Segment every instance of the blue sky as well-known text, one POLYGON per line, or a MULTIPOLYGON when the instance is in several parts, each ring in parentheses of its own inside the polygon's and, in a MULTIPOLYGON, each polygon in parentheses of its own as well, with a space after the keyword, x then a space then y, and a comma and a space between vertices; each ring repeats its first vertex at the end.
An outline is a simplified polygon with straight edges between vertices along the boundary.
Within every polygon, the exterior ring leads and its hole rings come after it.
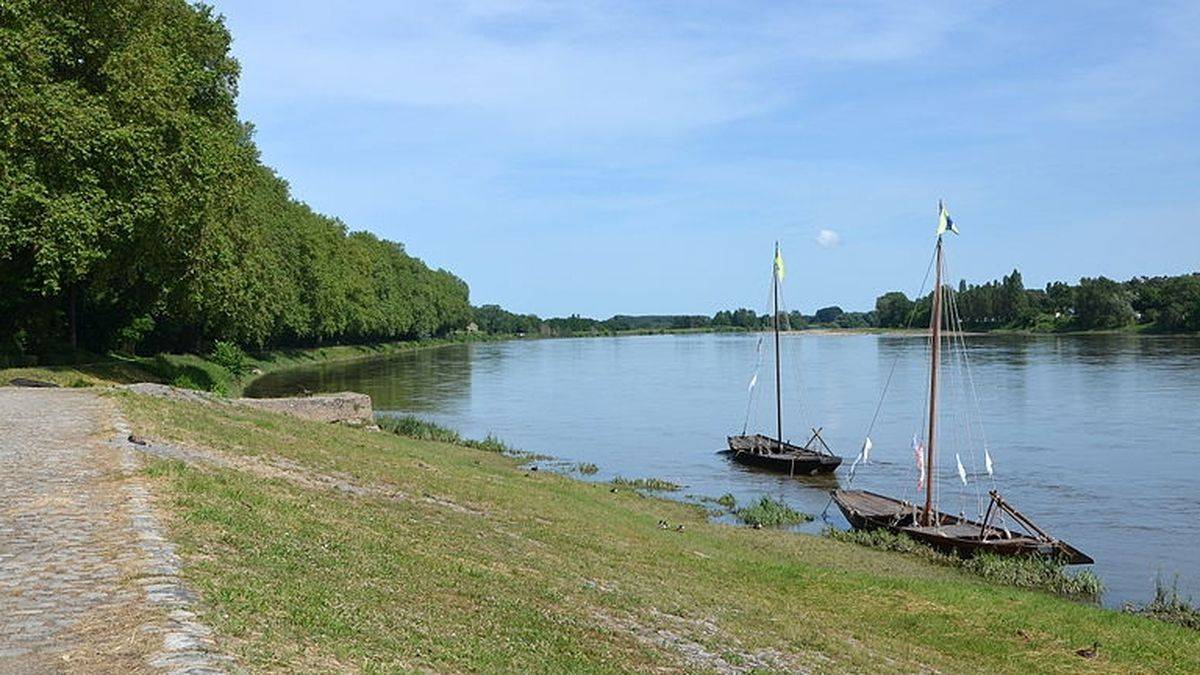
POLYGON ((916 291, 929 257, 938 198, 945 198, 963 234, 949 243, 950 276, 981 282, 1020 267, 1028 286, 1101 274, 1119 278, 1200 270, 1200 3, 726 2, 328 2, 257 0, 215 2, 234 35, 234 52, 242 64, 240 112, 255 125, 264 160, 290 181, 296 197, 351 226, 404 242, 411 254, 461 275, 472 287, 472 300, 540 314, 705 313, 736 305, 765 310, 772 244, 780 239, 788 265, 788 307, 808 311, 827 304, 866 310, 883 290, 916 291))

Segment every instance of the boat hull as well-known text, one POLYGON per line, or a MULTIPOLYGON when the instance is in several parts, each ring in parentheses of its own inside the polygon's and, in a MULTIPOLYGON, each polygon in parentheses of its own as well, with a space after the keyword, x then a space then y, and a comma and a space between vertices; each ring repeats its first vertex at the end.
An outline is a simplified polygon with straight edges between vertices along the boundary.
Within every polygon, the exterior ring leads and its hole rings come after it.
POLYGON ((1095 560, 1065 542, 1012 534, 1009 530, 936 512, 936 525, 923 526, 918 521, 919 508, 914 505, 870 492, 854 490, 838 490, 833 493, 833 500, 854 529, 867 531, 880 529, 907 536, 943 552, 965 558, 984 553, 1006 556, 1042 556, 1059 558, 1068 564, 1092 564, 1095 560))
POLYGON ((832 473, 843 462, 840 457, 813 451, 786 443, 780 444, 773 440, 760 436, 735 436, 729 438, 729 450, 722 451, 734 461, 744 465, 784 474, 801 476, 832 473))

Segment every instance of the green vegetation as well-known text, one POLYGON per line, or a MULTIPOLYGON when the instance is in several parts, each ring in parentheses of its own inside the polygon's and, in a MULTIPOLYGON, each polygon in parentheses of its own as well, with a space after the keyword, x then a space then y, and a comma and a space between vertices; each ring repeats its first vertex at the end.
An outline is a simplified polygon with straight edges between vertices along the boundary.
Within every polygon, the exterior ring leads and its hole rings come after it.
MULTIPOLYGON (((958 313, 966 330, 983 331, 1002 329, 1041 332, 1062 332, 1108 330, 1133 330, 1164 333, 1200 332, 1200 273, 1168 277, 1139 277, 1123 283, 1102 277, 1081 279, 1077 286, 1055 281, 1043 289, 1025 289, 1020 272, 1016 270, 1001 279, 980 285, 959 284, 956 295, 958 313)), ((610 335, 643 332, 728 331, 763 330, 772 327, 771 313, 758 314, 752 309, 720 310, 712 317, 689 315, 614 316, 604 321, 575 315, 564 318, 543 319, 533 314, 515 315, 492 304, 474 309, 474 321, 483 332, 552 336, 610 335)), ((893 291, 878 296, 874 310, 863 312, 845 311, 837 306, 822 307, 809 316, 797 311, 781 313, 781 325, 788 330, 819 329, 854 329, 923 327, 929 323, 932 293, 914 301, 901 292, 893 291)))
POLYGON ((881 530, 861 531, 845 531, 829 528, 824 531, 825 536, 832 539, 887 551, 899 552, 919 557, 934 563, 958 568, 994 582, 1025 588, 1044 590, 1061 595, 1081 598, 1096 599, 1103 593, 1103 586, 1098 577, 1088 569, 1072 574, 1067 572, 1065 565, 1056 560, 1040 557, 1013 558, 986 554, 967 559, 943 554, 909 537, 881 530))
POLYGON ((63 386, 93 386, 139 382, 166 383, 236 397, 257 375, 288 368, 335 361, 348 361, 471 341, 497 339, 489 336, 461 333, 449 338, 433 338, 424 340, 300 349, 275 350, 246 356, 244 365, 237 365, 237 356, 232 357, 235 368, 241 371, 248 367, 250 372, 239 378, 218 362, 215 352, 207 357, 185 354, 160 354, 153 357, 135 357, 113 354, 103 357, 93 355, 91 360, 70 365, 23 367, 0 369, 0 385, 18 377, 50 382, 63 386))
POLYGON ((462 446, 488 452, 531 458, 540 457, 512 448, 491 433, 481 440, 464 438, 455 430, 412 416, 382 416, 377 416, 377 423, 382 430, 398 435, 414 439, 434 441, 462 446))
POLYGON ((32 358, 87 349, 94 353, 204 352, 217 339, 248 348, 409 339, 447 334, 470 321, 467 286, 459 279, 407 255, 401 245, 357 232, 291 198, 286 183, 261 163, 248 125, 236 115, 238 65, 229 53, 230 35, 212 8, 179 0, 114 0, 102 3, 53 3, 13 0, 0 9, 0 89, 0 177, 0 365, 34 365, 32 358))
POLYGON ((782 501, 765 495, 748 506, 737 509, 734 513, 738 519, 747 524, 759 527, 784 526, 807 522, 813 519, 811 515, 796 511, 782 501))
POLYGON ((189 583, 202 597, 202 617, 248 670, 489 671, 568 672, 719 671, 736 662, 762 670, 891 671, 1088 672, 1185 672, 1200 669, 1200 634, 1183 628, 983 580, 962 570, 820 537, 712 524, 701 508, 575 480, 550 472, 527 472, 516 459, 451 445, 296 420, 252 409, 194 404, 123 394, 118 400, 137 434, 235 456, 245 471, 158 461, 149 469, 189 583), (278 457, 309 477, 332 475, 376 491, 356 493, 330 489, 320 480, 290 480, 254 473, 249 466, 275 466, 278 457), (1073 652, 1097 640, 1104 646, 1096 660, 1082 660, 1073 652), (687 525, 683 532, 658 528, 660 519, 687 525))
POLYGON ((581 475, 593 475, 599 472, 599 468, 596 464, 588 462, 577 464, 575 468, 581 475))
MULTIPOLYGON (((961 281, 956 294, 957 308, 964 328, 971 330, 1013 329, 1046 332, 1134 329, 1150 332, 1179 333, 1200 331, 1200 274, 1154 277, 1139 277, 1123 283, 1102 277, 1081 279, 1077 285, 1055 282, 1046 285, 1045 289, 1025 289, 1020 271, 1015 270, 1002 279, 981 285, 971 285, 961 281)), ((884 328, 928 325, 932 299, 932 293, 915 302, 899 292, 890 292, 878 297, 876 304, 877 325, 884 328)))
POLYGON ((664 480, 656 478, 644 478, 628 479, 618 476, 612 479, 611 483, 615 485, 636 489, 652 490, 659 491, 678 491, 681 487, 680 485, 664 480))
POLYGON ((1178 594, 1177 580, 1173 582, 1171 587, 1167 588, 1160 577, 1156 579, 1155 588, 1155 597, 1151 602, 1143 606, 1126 605, 1125 611, 1131 613, 1177 625, 1200 632, 1200 606, 1196 606, 1188 599, 1183 598, 1178 594))

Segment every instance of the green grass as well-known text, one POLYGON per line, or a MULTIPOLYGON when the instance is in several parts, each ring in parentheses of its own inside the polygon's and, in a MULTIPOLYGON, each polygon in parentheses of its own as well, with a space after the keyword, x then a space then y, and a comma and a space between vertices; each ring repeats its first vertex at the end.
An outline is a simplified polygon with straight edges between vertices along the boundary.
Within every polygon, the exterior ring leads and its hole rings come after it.
POLYGON ((734 512, 737 518, 747 524, 763 527, 792 525, 812 521, 812 516, 795 510, 782 501, 765 495, 748 506, 737 509, 734 512))
POLYGON ((828 538, 878 549, 912 555, 940 565, 956 567, 994 582, 1019 587, 1043 590, 1060 595, 1092 600, 1098 599, 1104 590, 1099 578, 1088 569, 1073 573, 1067 571, 1067 566, 1058 561, 1042 557, 1015 558, 984 554, 969 559, 943 554, 907 536, 882 530, 848 531, 828 528, 822 533, 828 538))
POLYGON ((612 478, 611 484, 634 489, 672 492, 681 489, 681 486, 672 482, 657 478, 642 478, 630 479, 619 476, 612 478))
POLYGON ((1180 627, 983 580, 958 569, 824 538, 709 523, 702 508, 544 472, 524 471, 518 459, 458 446, 301 421, 257 410, 186 403, 122 393, 118 399, 137 434, 221 452, 248 461, 278 457, 315 474, 334 474, 379 491, 352 494, 234 471, 156 460, 149 469, 164 519, 183 559, 185 578, 201 596, 202 617, 248 670, 599 672, 716 670, 724 664, 839 672, 1194 672, 1200 669, 1200 634, 1180 627), (1097 641, 1103 645, 1097 660, 1081 660, 1073 651, 1097 641), (711 654, 697 662, 687 654, 711 654))

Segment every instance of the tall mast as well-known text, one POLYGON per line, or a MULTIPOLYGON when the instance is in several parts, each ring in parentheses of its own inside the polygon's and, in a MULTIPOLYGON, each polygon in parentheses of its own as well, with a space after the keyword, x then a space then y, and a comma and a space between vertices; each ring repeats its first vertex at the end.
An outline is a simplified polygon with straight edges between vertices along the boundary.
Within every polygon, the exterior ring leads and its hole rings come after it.
POLYGON ((940 360, 940 351, 942 304, 942 276, 943 260, 942 237, 939 232, 936 247, 936 271, 931 320, 931 353, 929 414, 925 482, 926 492, 923 519, 926 526, 933 524, 934 459, 936 438, 938 369, 940 360))
POLYGON ((780 358, 780 342, 779 309, 778 297, 779 293, 779 280, 780 270, 778 266, 780 255, 778 242, 776 242, 775 261, 773 265, 773 312, 775 355, 775 373, 777 420, 777 447, 781 452, 783 448, 782 437, 781 377, 780 358))

